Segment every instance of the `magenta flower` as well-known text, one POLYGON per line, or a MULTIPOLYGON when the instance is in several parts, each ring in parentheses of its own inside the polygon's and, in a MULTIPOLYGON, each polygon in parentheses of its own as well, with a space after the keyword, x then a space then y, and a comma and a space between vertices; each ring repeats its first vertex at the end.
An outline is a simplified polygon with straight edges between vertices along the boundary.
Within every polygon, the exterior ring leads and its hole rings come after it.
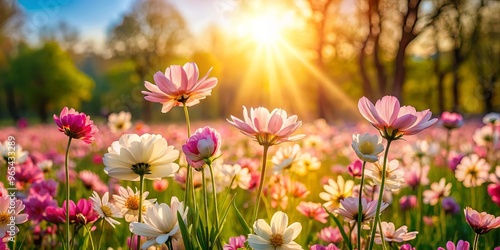
POLYGON ((469 242, 461 240, 460 239, 455 247, 455 244, 453 242, 449 241, 448 241, 446 245, 446 249, 441 247, 438 247, 437 250, 469 250, 470 246, 469 242))
POLYGON ((442 200, 442 210, 443 208, 446 214, 457 214, 460 210, 460 206, 455 200, 453 197, 444 197, 442 200))
POLYGON ((38 194, 31 194, 24 202, 26 208, 25 212, 29 215, 30 220, 31 220, 36 223, 37 223, 44 219, 44 217, 46 214, 46 208, 49 207, 53 206, 57 206, 57 201, 53 199, 53 198, 50 194, 46 193, 42 195, 38 194))
POLYGON ((48 179, 48 180, 39 181, 31 185, 29 191, 30 196, 33 195, 43 195, 48 194, 53 197, 55 197, 57 193, 57 191, 58 183, 52 179, 48 179))
MULTIPOLYGON (((84 225, 90 223, 95 222, 99 217, 98 213, 93 210, 93 204, 90 200, 86 199, 81 199, 75 204, 71 199, 69 205, 69 216, 71 224, 79 224, 84 225)), ((47 207, 45 219, 46 220, 53 223, 65 223, 66 212, 66 201, 63 201, 63 204, 61 208, 57 207, 47 207)))
POLYGON ((393 96, 384 96, 383 98, 377 101, 375 105, 365 97, 361 98, 358 103, 358 107, 361 114, 366 119, 375 127, 380 131, 382 137, 393 140, 401 138, 404 135, 414 135, 436 123, 437 119, 430 119, 432 115, 431 110, 425 110, 418 113, 413 106, 400 106, 399 100, 393 96))
POLYGON ((471 227, 475 233, 480 234, 485 234, 492 230, 493 229, 500 227, 500 217, 496 217, 492 215, 485 212, 483 212, 479 213, 479 212, 469 207, 464 208, 465 217, 467 222, 471 227))
POLYGON ((322 223, 326 223, 327 221, 328 215, 320 203, 308 202, 302 201, 297 208, 298 211, 305 216, 309 218, 313 219, 322 223))
POLYGON ((16 187, 21 190, 25 188, 26 185, 32 184, 43 180, 44 178, 44 174, 40 168, 34 164, 33 163, 29 157, 25 162, 20 164, 16 164, 15 169, 15 175, 16 187))
POLYGON ((461 114, 446 111, 441 114, 440 121, 442 122, 442 126, 447 129, 453 129, 458 128, 462 126, 464 122, 464 120, 461 114))
POLYGON ((296 141, 306 136, 302 134, 291 136, 291 134, 297 130, 302 124, 302 122, 297 120, 297 116, 295 115, 288 117, 286 111, 279 109, 275 109, 271 112, 263 107, 251 108, 249 114, 248 113, 246 107, 243 107, 244 120, 239 119, 231 115, 231 120, 227 120, 230 124, 237 128, 244 134, 255 139, 261 145, 265 145, 269 146, 291 141, 296 141))
POLYGON ((413 209, 413 208, 417 207, 417 197, 414 195, 405 195, 407 196, 402 196, 399 201, 400 207, 400 209, 404 211, 405 210, 413 209))
POLYGON ((362 168, 363 162, 360 160, 358 159, 348 165, 347 170, 348 168, 348 172, 352 177, 357 178, 361 178, 362 174, 362 168))
POLYGON ((402 245, 401 244, 400 250, 415 250, 416 248, 411 246, 411 244, 407 243, 402 245))
POLYGON ((83 113, 76 112, 73 108, 69 110, 65 106, 61 112, 59 117, 54 114, 53 118, 55 122, 59 128, 59 130, 69 137, 76 139, 80 139, 87 143, 91 143, 95 139, 94 136, 98 131, 97 127, 94 125, 92 120, 90 120, 90 116, 87 116, 83 113))
POLYGON ((205 98, 210 95, 212 90, 217 84, 217 79, 213 77, 207 79, 211 69, 207 73, 204 77, 198 80, 199 74, 198 66, 194 62, 190 62, 181 67, 180 65, 173 65, 167 68, 164 74, 159 71, 153 75, 155 85, 147 81, 145 83, 145 87, 149 90, 140 92, 146 96, 144 98, 149 101, 160 103, 163 105, 161 112, 166 113, 170 111, 173 107, 186 105, 188 107, 198 104, 200 100, 205 98))
POLYGON ((194 167, 196 170, 200 171, 206 163, 210 164, 216 158, 220 156, 221 138, 219 133, 214 129, 207 126, 203 128, 198 129, 186 142, 182 147, 182 149, 190 166, 194 167))
POLYGON ((239 235, 241 236, 230 237, 229 239, 229 243, 223 246, 223 250, 237 250, 241 248, 245 248, 245 246, 244 244, 246 240, 246 237, 243 235, 239 235))
POLYGON ((492 201, 498 205, 499 207, 500 205, 500 184, 496 183, 491 183, 493 184, 489 184, 487 189, 488 193, 491 197, 492 201))

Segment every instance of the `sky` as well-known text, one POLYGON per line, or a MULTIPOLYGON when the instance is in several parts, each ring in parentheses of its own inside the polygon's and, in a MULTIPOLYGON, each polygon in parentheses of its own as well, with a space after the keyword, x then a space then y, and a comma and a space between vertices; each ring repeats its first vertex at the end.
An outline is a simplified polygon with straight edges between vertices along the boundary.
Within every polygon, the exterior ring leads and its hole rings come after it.
MULTIPOLYGON (((18 1, 27 18, 26 26, 24 32, 31 40, 35 37, 39 28, 49 25, 54 25, 62 21, 69 24, 78 30, 81 38, 85 41, 89 40, 94 41, 98 44, 103 42, 109 29, 114 23, 118 23, 123 15, 129 11, 135 0, 20 0, 18 1)), ((234 5, 235 0, 167 0, 177 8, 186 20, 193 34, 197 34, 203 31, 208 25, 222 21, 224 17, 224 12, 229 8, 234 5)))

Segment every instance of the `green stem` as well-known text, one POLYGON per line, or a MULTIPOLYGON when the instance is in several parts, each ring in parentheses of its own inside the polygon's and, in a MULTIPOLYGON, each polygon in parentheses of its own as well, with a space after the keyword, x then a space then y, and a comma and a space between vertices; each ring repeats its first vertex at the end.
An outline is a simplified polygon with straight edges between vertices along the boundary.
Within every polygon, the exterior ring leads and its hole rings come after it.
POLYGON ((392 139, 387 139, 387 144, 386 149, 384 153, 384 157, 382 173, 382 177, 377 204, 376 210, 375 219, 373 223, 371 235, 368 248, 369 250, 373 249, 374 239, 375 234, 376 230, 376 226, 378 222, 380 219, 380 210, 383 197, 384 187, 385 187, 386 169, 388 154, 390 146, 392 139))
POLYGON ((82 226, 84 227, 89 235, 92 248, 92 250, 96 249, 94 248, 94 244, 92 236, 90 231, 87 227, 86 225, 82 226))
MULTIPOLYGON (((207 192, 205 175, 205 171, 203 170, 201 171, 202 175, 202 181, 203 197, 204 213, 206 226, 207 228, 209 227, 208 210, 208 203, 207 192)), ((214 192, 216 191, 214 190, 213 190, 214 192)))
POLYGON ((443 203, 443 199, 441 199, 440 219, 440 220, 442 235, 442 240, 446 240, 447 239, 446 230, 446 220, 444 208, 443 203))
POLYGON ((172 243, 171 239, 168 239, 166 243, 167 243, 167 246, 168 250, 173 250, 174 249, 172 243))
MULTIPOLYGON (((140 223, 142 222, 142 218, 143 200, 144 182, 144 175, 140 175, 140 190, 139 199, 138 218, 138 222, 140 223)), ((137 242, 136 249, 139 250, 140 250, 140 235, 137 235, 137 242)))
POLYGON ((98 249, 100 249, 102 236, 104 233, 104 225, 105 219, 102 219, 101 223, 101 227, 98 243, 98 249))
POLYGON ((480 235, 476 233, 475 235, 473 247, 473 250, 477 250, 478 248, 478 243, 479 237, 480 235))
POLYGON ((451 131, 453 130, 449 129, 447 131, 446 143, 445 148, 446 146, 446 154, 445 159, 446 167, 448 167, 449 161, 449 156, 451 145, 450 147, 451 131))
POLYGON ((363 218, 362 209, 363 209, 362 204, 362 199, 364 180, 364 173, 365 169, 366 161, 363 161, 362 170, 361 180, 360 184, 358 209, 357 228, 357 248, 360 249, 361 247, 361 232, 362 216, 363 218))
MULTIPOLYGON (((208 165, 210 172, 211 181, 212 187, 212 192, 214 205, 215 213, 214 211, 216 222, 216 229, 219 230, 219 221, 218 208, 217 195, 216 191, 215 182, 212 165, 210 164, 208 164, 208 165)), ((231 188, 231 186, 229 186, 229 191, 231 188)), ((234 179, 233 180, 234 182, 234 179)), ((232 186, 232 183, 231 184, 232 186)))
MULTIPOLYGON (((196 206, 194 190, 193 175, 193 171, 191 167, 190 167, 188 162, 187 169, 186 184, 186 188, 184 196, 184 200, 186 203, 186 207, 191 207, 195 210, 192 211, 196 211, 196 206)), ((184 114, 186 122, 187 130, 187 135, 188 139, 191 136, 190 121, 188 109, 185 102, 183 102, 183 106, 184 114)), ((194 222, 197 219, 193 219, 194 222)), ((193 214, 195 213, 191 213, 189 214, 193 214)))
POLYGON ((66 224, 66 234, 67 238, 66 247, 67 250, 71 249, 70 246, 70 221, 69 217, 70 197, 70 191, 69 172, 69 168, 68 164, 69 158, 69 152, 72 139, 72 137, 69 137, 65 155, 65 171, 66 191, 66 224))
POLYGON ((259 186, 257 194, 257 203, 254 209, 253 218, 253 219, 251 222, 252 226, 257 219, 257 214, 258 214, 261 197, 264 184, 265 177, 266 173, 267 157, 267 156, 269 145, 266 144, 262 146, 264 147, 263 151, 263 158, 261 175, 260 179, 259 186))

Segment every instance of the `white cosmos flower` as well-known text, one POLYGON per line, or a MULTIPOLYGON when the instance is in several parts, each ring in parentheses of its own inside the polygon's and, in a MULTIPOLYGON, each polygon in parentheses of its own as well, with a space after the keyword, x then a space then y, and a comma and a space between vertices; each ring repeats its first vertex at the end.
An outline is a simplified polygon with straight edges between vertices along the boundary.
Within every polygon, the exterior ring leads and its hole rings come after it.
POLYGON ((332 179, 328 179, 328 184, 322 186, 326 192, 321 192, 319 195, 321 199, 325 200, 324 206, 331 210, 339 207, 340 201, 352 195, 354 184, 354 180, 349 180, 345 181, 343 177, 339 175, 336 181, 332 179))
POLYGON ((243 168, 238 164, 231 165, 227 164, 224 164, 222 168, 222 172, 226 174, 231 180, 232 182, 231 189, 234 189, 239 186, 242 189, 247 190, 249 187, 251 180, 251 175, 249 172, 248 168, 243 168))
POLYGON ((299 145, 297 144, 293 144, 295 145, 284 147, 280 147, 273 157, 272 158, 271 162, 273 163, 273 168, 274 172, 280 172, 284 170, 285 169, 290 169, 297 160, 299 158, 301 149, 299 145))
POLYGON ((104 154, 103 162, 106 167, 104 170, 109 176, 122 180, 139 181, 141 174, 147 179, 154 180, 158 180, 164 177, 171 177, 179 169, 179 165, 173 162, 179 157, 179 151, 168 145, 167 140, 160 135, 150 134, 144 134, 140 136, 136 134, 125 134, 120 137, 119 141, 115 141, 108 149, 108 153, 104 154))
POLYGON ((485 159, 481 158, 476 154, 472 154, 472 155, 464 157, 456 168, 455 175, 458 181, 462 182, 463 185, 468 188, 480 186, 484 183, 488 181, 489 173, 491 166, 487 163, 485 159))
POLYGON ((132 125, 131 120, 131 113, 122 111, 118 113, 113 113, 109 115, 108 120, 108 124, 107 124, 112 133, 124 132, 128 130, 132 125))
POLYGON ((171 205, 163 203, 159 204, 155 204, 149 207, 142 223, 136 222, 131 223, 129 227, 130 231, 134 234, 147 237, 148 239, 141 247, 142 249, 146 249, 154 245, 161 245, 170 240, 180 240, 182 237, 178 222, 177 212, 179 212, 185 224, 186 222, 188 207, 184 208, 183 202, 181 202, 174 196, 171 200, 171 205))
MULTIPOLYGON (((116 201, 116 205, 120 208, 122 214, 125 218, 125 221, 130 222, 138 220, 138 216, 140 196, 140 190, 139 192, 136 187, 136 193, 129 187, 126 189, 120 186, 119 191, 119 195, 113 195, 114 200, 116 201)), ((153 199, 145 200, 149 194, 147 191, 143 193, 142 214, 144 215, 147 210, 147 208, 151 206, 157 199, 153 199)))
POLYGON ((299 234, 302 228, 301 224, 297 222, 293 223, 288 227, 288 217, 285 213, 278 211, 272 217, 270 225, 268 225, 266 221, 262 219, 259 219, 253 224, 254 234, 249 234, 248 239, 248 243, 254 250, 299 250, 303 248, 300 245, 293 241, 299 234))
MULTIPOLYGON (((401 185, 405 183, 404 176, 404 170, 399 167, 399 160, 393 160, 388 162, 386 168, 385 186, 384 188, 385 190, 396 191, 401 187, 401 185)), ((373 180, 376 185, 380 185, 382 181, 383 163, 379 162, 375 162, 368 167, 365 171, 365 175, 373 180)), ((380 160, 383 161, 383 159, 380 160)))
POLYGON ((113 218, 123 218, 123 215, 121 213, 119 208, 115 205, 109 202, 109 192, 107 192, 103 195, 102 200, 99 196, 97 192, 93 191, 92 195, 90 198, 92 201, 94 210, 98 213, 100 217, 104 219, 115 229, 115 225, 119 225, 121 223, 117 221, 113 218))
POLYGON ((353 137, 351 145, 357 156, 363 161, 370 162, 374 162, 378 161, 379 154, 383 152, 384 148, 381 142, 382 140, 380 136, 376 135, 372 135, 368 133, 362 134, 364 135, 359 134, 353 135, 353 137))

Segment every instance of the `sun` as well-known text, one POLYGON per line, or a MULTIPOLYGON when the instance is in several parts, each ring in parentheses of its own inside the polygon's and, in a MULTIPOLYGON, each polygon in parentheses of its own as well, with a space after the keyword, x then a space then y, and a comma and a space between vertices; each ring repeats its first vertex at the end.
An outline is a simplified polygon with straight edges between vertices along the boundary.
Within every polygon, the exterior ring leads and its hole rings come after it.
POLYGON ((281 38, 284 27, 279 20, 273 19, 270 14, 265 15, 260 15, 255 17, 249 21, 249 33, 254 41, 255 42, 260 45, 273 45, 277 43, 281 38))

